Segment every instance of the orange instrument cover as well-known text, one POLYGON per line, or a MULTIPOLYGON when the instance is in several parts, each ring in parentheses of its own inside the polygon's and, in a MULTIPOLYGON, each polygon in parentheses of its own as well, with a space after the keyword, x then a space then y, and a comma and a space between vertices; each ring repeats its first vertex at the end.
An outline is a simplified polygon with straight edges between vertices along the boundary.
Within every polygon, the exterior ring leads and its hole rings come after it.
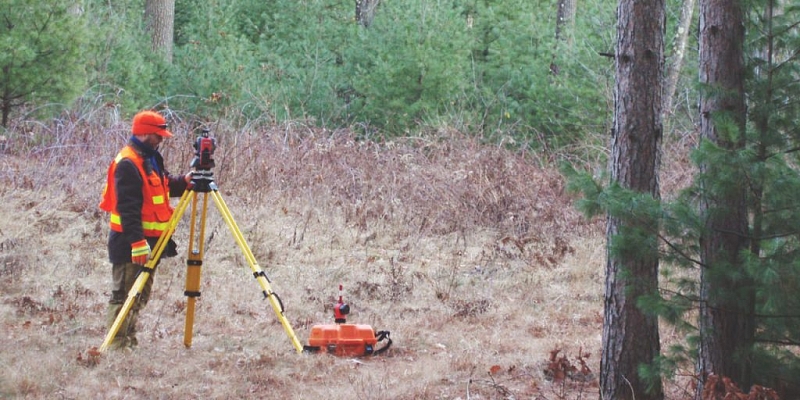
POLYGON ((375 346, 378 340, 372 327, 368 325, 356 324, 329 324, 312 326, 308 345, 338 356, 360 356, 371 355, 375 350, 375 346))

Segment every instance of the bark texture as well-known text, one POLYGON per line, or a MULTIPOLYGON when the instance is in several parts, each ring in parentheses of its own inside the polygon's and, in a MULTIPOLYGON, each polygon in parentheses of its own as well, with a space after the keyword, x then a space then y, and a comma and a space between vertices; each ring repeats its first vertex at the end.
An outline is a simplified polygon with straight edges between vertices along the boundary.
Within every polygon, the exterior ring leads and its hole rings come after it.
POLYGON ((572 42, 574 21, 577 9, 577 0, 558 0, 557 7, 555 39, 554 44, 553 53, 550 70, 553 75, 557 75, 561 72, 557 61, 559 51, 561 51, 560 46, 570 46, 572 42))
MULTIPOLYGON (((610 162, 612 181, 623 187, 660 198, 658 176, 662 135, 662 74, 664 67, 664 44, 665 4, 663 0, 620 0, 618 7, 617 47, 615 52, 616 66, 616 84, 614 94, 614 125, 612 135, 612 157, 610 162)), ((650 364, 660 353, 660 348, 657 316, 639 309, 636 302, 640 296, 653 294, 657 292, 658 267, 657 244, 653 222, 610 215, 607 222, 607 239, 610 244, 615 237, 632 229, 643 229, 652 232, 651 248, 642 251, 620 254, 609 250, 606 271, 604 307, 603 346, 600 376, 601 398, 620 400, 663 400, 663 390, 659 380, 648 391, 648 383, 639 375, 639 364, 650 364)))
MULTIPOLYGON (((699 318, 700 342, 698 361, 698 374, 700 382, 696 396, 700 397, 706 377, 712 373, 729 377, 747 392, 750 383, 750 362, 740 357, 752 346, 754 334, 754 295, 744 273, 735 273, 743 268, 740 252, 747 248, 747 227, 746 190, 743 179, 726 179, 723 186, 719 180, 731 173, 730 166, 724 166, 719 163, 704 163, 700 167, 707 180, 703 187, 702 212, 705 218, 705 234, 701 241, 701 298, 699 318)), ((705 89, 700 101, 700 123, 701 137, 730 152, 743 148, 745 127, 744 64, 744 18, 741 4, 735 0, 700 0, 700 81, 705 89), (722 119, 732 122, 737 132, 725 132, 720 128, 722 119)))
POLYGON ((381 0, 355 0, 355 14, 356 22, 366 28, 371 25, 375 15, 376 10, 380 1, 381 0))
POLYGON ((172 62, 173 46, 175 7, 175 0, 146 0, 145 7, 145 20, 148 33, 151 35, 152 43, 152 48, 154 52, 162 54, 168 62, 172 62))

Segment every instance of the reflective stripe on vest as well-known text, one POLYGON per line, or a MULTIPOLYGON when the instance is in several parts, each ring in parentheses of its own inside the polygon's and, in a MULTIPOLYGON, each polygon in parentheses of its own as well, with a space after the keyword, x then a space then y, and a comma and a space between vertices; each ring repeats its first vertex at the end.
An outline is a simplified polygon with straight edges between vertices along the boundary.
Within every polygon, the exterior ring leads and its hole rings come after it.
MULTIPOLYGON (((145 236, 160 236, 160 232, 162 232, 168 227, 168 222, 147 222, 143 221, 142 224, 144 232, 152 231, 154 235, 145 234, 145 236), (159 232, 156 235, 155 232, 159 232)), ((110 225, 113 230, 120 232, 122 232, 121 217, 117 214, 112 212, 110 216, 110 225)))
POLYGON ((106 186, 103 192, 103 199, 100 204, 100 208, 110 212, 110 228, 115 231, 122 232, 122 222, 117 207, 117 199, 114 182, 114 176, 116 167, 121 160, 128 158, 136 166, 143 181, 142 189, 143 201, 141 213, 142 226, 144 235, 148 237, 158 237, 166 229, 173 210, 168 200, 169 189, 168 184, 168 178, 160 176, 154 172, 147 174, 144 168, 144 159, 132 148, 126 145, 115 158, 108 170, 106 186))

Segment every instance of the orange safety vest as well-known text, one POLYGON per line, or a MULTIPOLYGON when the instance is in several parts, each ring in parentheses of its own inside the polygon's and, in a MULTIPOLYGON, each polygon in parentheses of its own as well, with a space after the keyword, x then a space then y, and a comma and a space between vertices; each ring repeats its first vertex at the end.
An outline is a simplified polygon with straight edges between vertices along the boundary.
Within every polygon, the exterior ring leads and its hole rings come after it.
POLYGON ((148 175, 144 170, 144 158, 129 145, 122 149, 108 168, 107 181, 103 193, 102 202, 98 205, 102 210, 110 212, 110 228, 115 231, 122 232, 121 218, 117 209, 117 198, 114 181, 115 170, 119 162, 126 158, 132 161, 137 168, 144 182, 142 186, 143 201, 141 213, 143 232, 146 237, 159 237, 166 228, 173 212, 173 208, 169 201, 169 181, 153 171, 148 175))

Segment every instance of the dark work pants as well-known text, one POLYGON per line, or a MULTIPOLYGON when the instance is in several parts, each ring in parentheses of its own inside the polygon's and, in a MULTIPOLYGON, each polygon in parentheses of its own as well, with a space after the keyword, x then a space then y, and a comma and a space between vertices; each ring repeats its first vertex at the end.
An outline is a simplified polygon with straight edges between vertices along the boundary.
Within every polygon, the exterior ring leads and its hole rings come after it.
MULTIPOLYGON (((131 289, 135 282, 142 267, 140 265, 131 263, 125 263, 112 265, 112 292, 107 311, 107 328, 110 330, 125 302, 131 289)), ((138 343, 136 337, 136 323, 139 311, 146 306, 149 298, 153 283, 153 275, 151 273, 140 294, 133 304, 127 316, 120 326, 111 345, 112 348, 118 348, 135 347, 138 343)))

